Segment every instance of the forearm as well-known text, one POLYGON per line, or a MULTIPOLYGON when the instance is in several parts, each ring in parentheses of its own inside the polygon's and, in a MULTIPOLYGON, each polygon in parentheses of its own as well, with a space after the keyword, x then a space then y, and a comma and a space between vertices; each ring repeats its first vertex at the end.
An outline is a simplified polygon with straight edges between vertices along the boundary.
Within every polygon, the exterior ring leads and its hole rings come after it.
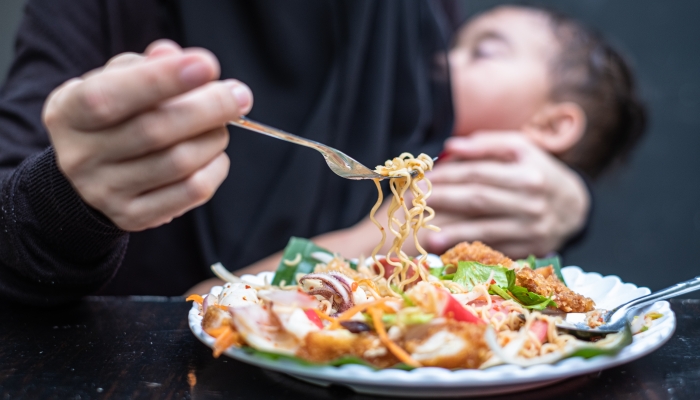
POLYGON ((128 242, 128 234, 85 205, 58 169, 51 148, 42 153, 27 159, 13 171, 2 178, 0 191, 0 297, 14 301, 37 305, 55 305, 73 301, 96 290, 107 282, 120 265, 128 242))

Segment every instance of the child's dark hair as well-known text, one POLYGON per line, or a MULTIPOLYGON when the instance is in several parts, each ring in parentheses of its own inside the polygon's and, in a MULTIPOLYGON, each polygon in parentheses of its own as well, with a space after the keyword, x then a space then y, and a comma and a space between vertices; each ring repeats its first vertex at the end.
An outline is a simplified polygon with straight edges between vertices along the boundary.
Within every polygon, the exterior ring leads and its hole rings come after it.
POLYGON ((573 19, 551 10, 535 7, 526 7, 543 14, 551 25, 553 35, 559 43, 560 49, 552 64, 553 89, 551 95, 553 101, 571 101, 581 105, 587 117, 587 126, 582 139, 571 149, 560 155, 561 160, 594 178, 600 175, 606 167, 616 160, 624 160, 645 131, 647 120, 646 107, 638 96, 635 80, 631 69, 622 56, 617 52, 596 33, 573 19))

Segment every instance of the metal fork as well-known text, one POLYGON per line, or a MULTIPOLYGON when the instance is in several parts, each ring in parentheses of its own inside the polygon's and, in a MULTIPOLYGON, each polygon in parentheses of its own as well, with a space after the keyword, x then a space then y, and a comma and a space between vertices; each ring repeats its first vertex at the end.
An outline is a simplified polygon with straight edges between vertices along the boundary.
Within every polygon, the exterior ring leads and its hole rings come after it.
POLYGON ((586 313, 571 313, 565 314, 565 324, 561 324, 557 325, 558 330, 572 335, 585 340, 600 337, 623 330, 633 313, 640 308, 654 303, 661 300, 671 298, 698 290, 700 290, 700 275, 694 278, 671 286, 661 290, 635 299, 621 305, 611 310, 603 311, 601 317, 604 324, 596 328, 590 328, 585 321, 586 313))
MULTIPOLYGON (((381 175, 375 172, 344 153, 336 149, 315 141, 303 138, 293 134, 254 121, 245 117, 239 119, 234 121, 229 121, 229 124, 279 139, 315 149, 321 153, 331 170, 336 174, 343 178, 354 180, 371 179, 377 179, 382 180, 390 177, 381 175)), ((416 175, 418 171, 411 171, 412 176, 416 175)))

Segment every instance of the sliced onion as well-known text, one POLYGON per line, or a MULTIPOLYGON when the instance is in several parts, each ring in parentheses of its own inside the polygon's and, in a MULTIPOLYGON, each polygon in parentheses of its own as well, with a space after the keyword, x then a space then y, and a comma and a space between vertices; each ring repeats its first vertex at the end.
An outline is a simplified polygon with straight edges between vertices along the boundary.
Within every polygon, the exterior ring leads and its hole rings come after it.
POLYGON ((205 296, 202 304, 202 308, 203 314, 206 314, 208 307, 215 305, 217 296, 211 295, 213 294, 209 294, 205 296))
POLYGON ((262 290, 258 292, 258 297, 270 302, 292 307, 309 308, 315 308, 319 302, 315 298, 305 293, 294 290, 262 290))

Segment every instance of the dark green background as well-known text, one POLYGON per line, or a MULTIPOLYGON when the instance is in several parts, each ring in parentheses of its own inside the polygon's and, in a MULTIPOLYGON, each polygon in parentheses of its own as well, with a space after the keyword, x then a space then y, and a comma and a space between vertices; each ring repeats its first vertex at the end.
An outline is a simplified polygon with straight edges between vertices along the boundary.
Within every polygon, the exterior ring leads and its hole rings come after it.
MULTIPOLYGON (((655 0, 549 0, 536 3, 561 10, 598 29, 631 59, 637 71, 643 94, 651 110, 651 126, 630 163, 618 167, 594 184, 595 207, 590 231, 585 240, 565 254, 565 265, 579 265, 586 270, 619 275, 623 280, 657 289, 700 274, 700 175, 700 86, 700 23, 700 2, 691 0, 666 2, 655 0)), ((10 63, 14 33, 20 17, 23 0, 0 0, 0 76, 4 78, 10 63)), ((466 11, 473 13, 504 2, 500 1, 466 0, 463 4, 466 11)), ((690 297, 700 297, 697 293, 690 297)))

